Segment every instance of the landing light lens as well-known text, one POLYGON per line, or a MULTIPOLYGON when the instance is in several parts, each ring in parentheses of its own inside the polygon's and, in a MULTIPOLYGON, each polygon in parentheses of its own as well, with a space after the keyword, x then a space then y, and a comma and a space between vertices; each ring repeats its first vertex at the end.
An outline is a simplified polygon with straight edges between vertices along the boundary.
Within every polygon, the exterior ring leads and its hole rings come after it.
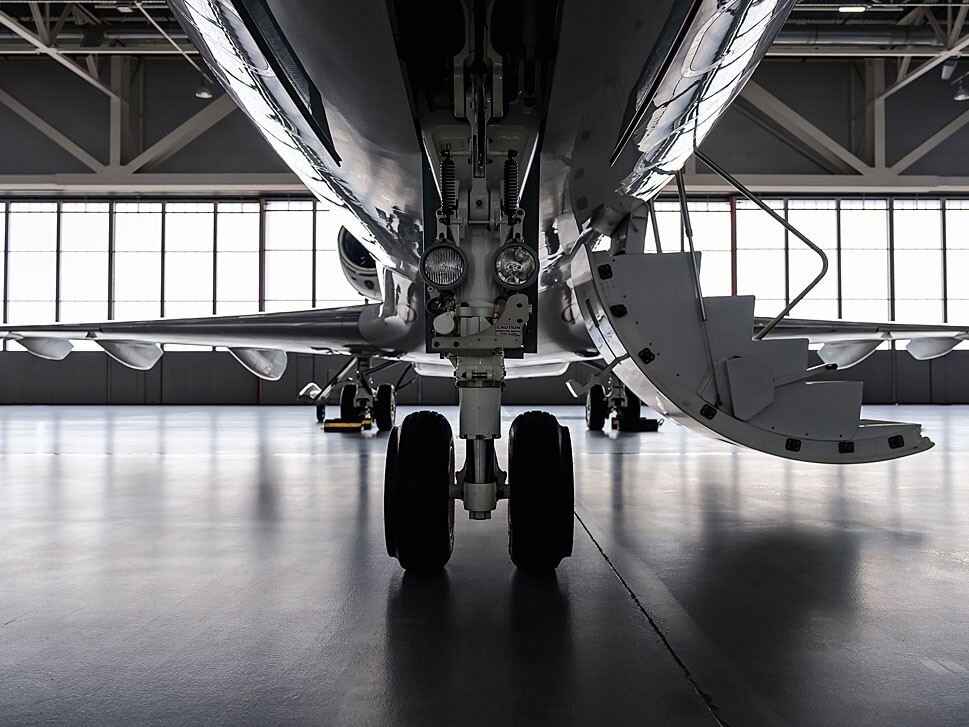
POLYGON ((513 242, 503 246, 496 252, 494 260, 494 271, 496 279, 503 287, 513 290, 518 290, 529 286, 534 282, 538 269, 538 261, 535 252, 523 243, 513 242))
POLYGON ((467 266, 465 255, 458 247, 448 244, 440 244, 428 249, 423 256, 420 267, 423 278, 428 285, 440 289, 450 289, 459 285, 465 277, 467 266))

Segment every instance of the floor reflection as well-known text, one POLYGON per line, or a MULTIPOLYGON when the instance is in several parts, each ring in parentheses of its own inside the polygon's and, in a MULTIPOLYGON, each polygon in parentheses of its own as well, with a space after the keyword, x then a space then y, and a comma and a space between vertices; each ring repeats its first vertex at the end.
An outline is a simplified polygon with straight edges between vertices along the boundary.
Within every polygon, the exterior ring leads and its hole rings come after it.
POLYGON ((386 689, 395 711, 397 721, 419 720, 433 714, 465 724, 471 714, 474 722, 483 723, 490 712, 528 720, 567 704, 579 685, 573 675, 571 602, 561 589, 556 576, 515 573, 503 583, 454 583, 447 572, 429 577, 406 573, 392 581, 387 598, 386 689))

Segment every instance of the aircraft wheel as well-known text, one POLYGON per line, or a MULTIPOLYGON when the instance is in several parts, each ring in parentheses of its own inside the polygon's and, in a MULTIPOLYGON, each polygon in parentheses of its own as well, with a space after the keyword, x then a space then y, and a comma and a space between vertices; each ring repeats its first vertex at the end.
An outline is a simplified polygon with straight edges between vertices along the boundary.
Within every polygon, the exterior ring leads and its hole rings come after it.
POLYGON ((389 444, 385 475, 385 530, 388 552, 397 558, 404 569, 415 571, 437 571, 444 567, 452 553, 454 525, 454 501, 449 492, 454 476, 454 449, 451 428, 446 418, 437 412, 421 411, 407 416, 399 427, 394 428, 389 444))
POLYGON ((346 384, 341 388, 340 405, 340 416, 342 420, 349 421, 355 421, 360 419, 355 403, 357 387, 355 384, 346 384))
POLYGON ((385 464, 384 487, 384 527, 386 547, 390 557, 396 557, 396 532, 394 522, 394 518, 390 516, 396 502, 396 488, 397 464, 400 427, 394 427, 390 433, 385 464))
POLYGON ((390 430, 394 427, 396 416, 396 393, 393 384, 382 384, 377 387, 374 402, 374 410, 377 427, 379 431, 386 431, 390 430))
POLYGON ((595 385, 587 392, 586 399, 586 421, 588 429, 594 431, 602 431, 608 414, 607 405, 604 389, 601 385, 595 385))
POLYGON ((544 571, 555 569, 562 559, 572 554, 574 513, 574 481, 570 430, 559 425, 555 417, 546 412, 532 411, 519 415, 513 422, 509 437, 509 552, 515 565, 523 570, 544 571))
POLYGON ((638 397, 627 387, 625 389, 627 404, 618 411, 620 422, 626 421, 637 425, 641 416, 641 403, 638 397))
POLYGON ((321 403, 316 405, 316 418, 319 423, 323 423, 325 420, 325 405, 321 403))

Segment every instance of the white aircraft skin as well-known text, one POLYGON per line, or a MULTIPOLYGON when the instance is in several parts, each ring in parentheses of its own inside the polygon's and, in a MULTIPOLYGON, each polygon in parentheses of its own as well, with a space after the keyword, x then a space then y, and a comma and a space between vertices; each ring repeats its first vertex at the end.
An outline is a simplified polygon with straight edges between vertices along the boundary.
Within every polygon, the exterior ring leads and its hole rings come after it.
MULTIPOLYGON (((530 0, 474 0, 314 2, 287 0, 172 0, 170 6, 223 85, 310 190, 340 214, 346 231, 339 245, 347 278, 375 304, 332 310, 154 321, 12 326, 0 333, 45 358, 63 358, 70 350, 69 339, 92 338, 125 365, 149 369, 161 354, 157 342, 227 346, 252 373, 277 379, 285 367, 285 352, 336 352, 413 362, 420 374, 455 376, 455 366, 474 367, 472 379, 500 386, 503 377, 560 375, 571 362, 609 358, 591 336, 575 299, 572 263, 596 243, 622 238, 629 218, 670 182, 743 87, 786 18, 794 0, 530 0), (421 251, 441 235, 460 242, 472 266, 457 296, 479 314, 480 324, 461 335, 478 334, 510 294, 478 274, 495 250, 516 232, 537 246, 540 256, 536 304, 538 349, 517 359, 514 354, 447 359, 427 349, 421 251), (513 195, 525 218, 508 215, 502 165, 513 153, 521 171, 521 194, 513 195), (456 164, 455 210, 445 214, 449 192, 444 170, 450 157, 456 164)), ((910 351, 926 358, 946 352, 968 332, 952 327, 785 321, 771 335, 841 343, 839 365, 851 365, 871 351, 859 342, 903 339, 924 341, 910 351)), ((463 400, 461 437, 468 440, 468 465, 455 486, 453 474, 446 478, 444 499, 462 496, 473 517, 487 517, 496 497, 509 496, 492 451, 494 411, 476 398, 466 421, 463 400)), ((388 549, 406 568, 431 569, 442 566, 450 551, 445 530, 434 547, 417 553, 402 534, 405 522, 388 514, 388 549)), ((550 554, 530 545, 522 524, 512 558, 521 568, 550 568, 571 551, 571 484, 566 499, 553 506, 568 514, 568 533, 550 554)), ((407 423, 390 438, 388 477, 404 467, 407 423)), ((471 388, 461 394, 485 397, 488 390, 471 388)), ((571 464, 555 476, 571 482, 571 464)), ((421 436, 435 436, 429 419, 421 436)), ((515 485, 517 465, 511 462, 509 476, 515 485)), ((567 450, 567 432, 555 446, 567 450)))

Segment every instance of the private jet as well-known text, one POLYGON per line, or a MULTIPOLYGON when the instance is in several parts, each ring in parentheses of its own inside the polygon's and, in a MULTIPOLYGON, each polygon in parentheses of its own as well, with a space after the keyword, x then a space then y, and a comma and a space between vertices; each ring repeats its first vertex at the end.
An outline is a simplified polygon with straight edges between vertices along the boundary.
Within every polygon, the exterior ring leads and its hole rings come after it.
MULTIPOLYGON (((755 318, 753 296, 703 297, 681 170, 693 154, 756 202, 753 195, 698 148, 750 77, 792 8, 794 0, 464 0, 316 2, 289 0, 170 0, 171 8, 228 93, 308 188, 341 216, 340 259, 349 282, 373 304, 328 310, 149 321, 11 326, 1 333, 44 359, 64 359, 77 339, 93 340, 115 359, 135 369, 149 369, 163 356, 160 342, 225 346, 252 374, 272 381, 284 373, 288 352, 349 354, 352 358, 335 382, 303 391, 323 419, 325 397, 340 383, 341 420, 372 419, 388 432, 384 501, 387 550, 408 571, 442 569, 452 553, 456 499, 474 520, 490 519, 499 499, 508 499, 509 555, 521 570, 551 570, 573 551, 573 469, 569 431, 547 412, 527 411, 513 420, 504 470, 496 455, 503 384, 510 378, 560 375, 575 361, 593 362, 599 370, 587 383, 570 382, 574 395, 585 396, 588 426, 601 429, 611 408, 622 418, 638 418, 640 401, 681 424, 728 442, 796 460, 842 464, 878 461, 922 452, 933 445, 918 425, 861 419, 861 383, 811 378, 858 362, 886 341, 905 340, 910 354, 923 360, 946 354, 969 333, 954 327, 791 320, 788 314, 810 286, 772 320, 755 318), (380 361, 408 361, 420 375, 453 377, 459 396, 458 437, 465 442, 464 466, 456 471, 453 428, 438 411, 417 411, 397 425, 394 386, 373 387, 368 372, 380 361), (679 193, 688 249, 664 252, 656 234, 655 196, 674 184, 679 193), (810 342, 821 343, 821 366, 808 367, 810 342)), ((821 251, 794 229, 793 234, 819 253, 819 280, 827 266, 821 251)))

